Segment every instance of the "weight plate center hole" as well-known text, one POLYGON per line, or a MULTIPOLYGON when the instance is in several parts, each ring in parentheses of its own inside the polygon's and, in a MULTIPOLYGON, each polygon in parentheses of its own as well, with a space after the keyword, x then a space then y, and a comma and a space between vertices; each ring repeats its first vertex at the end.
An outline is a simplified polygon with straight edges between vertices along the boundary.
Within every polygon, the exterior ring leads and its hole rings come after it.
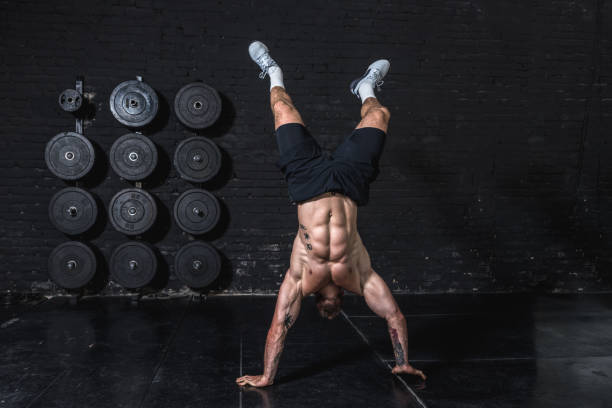
POLYGON ((128 210, 128 214, 133 216, 136 215, 137 211, 138 210, 134 207, 130 207, 128 210))
POLYGON ((72 206, 68 208, 68 214, 72 217, 76 217, 78 212, 76 207, 74 206, 72 206))
POLYGON ((75 156, 74 152, 69 151, 65 153, 65 158, 68 160, 73 160, 75 156))
POLYGON ((133 162, 134 162, 138 161, 139 157, 137 152, 130 152, 128 156, 129 160, 133 162))

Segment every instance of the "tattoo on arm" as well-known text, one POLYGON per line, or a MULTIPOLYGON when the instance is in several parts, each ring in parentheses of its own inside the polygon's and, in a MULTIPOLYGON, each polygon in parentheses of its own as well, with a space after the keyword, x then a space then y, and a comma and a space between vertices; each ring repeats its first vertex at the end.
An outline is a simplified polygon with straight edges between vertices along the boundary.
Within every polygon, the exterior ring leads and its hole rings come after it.
POLYGON ((284 320, 284 328, 288 330, 291 326, 293 322, 292 320, 292 316, 288 313, 287 313, 284 320))
POLYGON ((312 250, 312 245, 309 243, 307 243, 306 246, 307 250, 312 250))
POLYGON ((400 366, 405 364, 404 353, 403 349, 400 342, 397 331, 396 329, 391 328, 390 330, 391 334, 394 352, 397 364, 400 366))
POLYGON ((307 228, 303 225, 300 223, 299 226, 302 230, 306 230, 307 228))

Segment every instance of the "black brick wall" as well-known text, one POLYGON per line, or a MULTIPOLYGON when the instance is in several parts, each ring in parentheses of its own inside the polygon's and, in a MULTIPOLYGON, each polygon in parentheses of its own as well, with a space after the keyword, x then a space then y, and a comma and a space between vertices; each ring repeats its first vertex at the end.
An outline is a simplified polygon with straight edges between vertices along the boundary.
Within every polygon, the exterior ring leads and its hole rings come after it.
MULTIPOLYGON (((348 83, 375 58, 386 57, 393 63, 379 99, 392 110, 392 118, 379 179, 372 185, 370 205, 359 210, 359 229, 375 266, 395 291, 423 292, 545 290, 557 291, 606 290, 611 288, 612 173, 610 135, 612 93, 610 89, 612 1, 467 2, 463 1, 388 1, 232 2, 214 1, 50 2, 0 1, 0 35, 1 167, 0 290, 53 292, 46 273, 47 256, 53 247, 69 239, 53 228, 46 215, 50 197, 67 184, 49 173, 43 159, 44 144, 58 132, 74 129, 74 120, 57 106, 58 92, 74 86, 75 75, 82 74, 96 109, 95 119, 86 124, 85 135, 107 154, 114 139, 128 132, 109 113, 108 96, 117 83, 140 75, 157 90, 163 104, 158 129, 148 133, 167 157, 158 178, 144 186, 164 203, 168 213, 175 198, 192 185, 178 178, 168 162, 178 142, 191 135, 179 124, 169 108, 179 87, 198 78, 217 88, 224 98, 224 113, 218 125, 201 133, 212 138, 224 152, 225 167, 220 178, 206 185, 223 203, 230 215, 219 230, 207 238, 223 255, 226 266, 216 288, 232 292, 275 291, 286 268, 297 223, 295 208, 289 205, 285 183, 274 164, 278 157, 267 99, 268 81, 258 81, 258 70, 248 57, 247 46, 255 38, 267 43, 284 70, 287 88, 311 130, 325 148, 334 148, 357 123, 360 103, 347 91, 348 83)), ((129 185, 113 173, 103 159, 97 164, 98 178, 85 186, 106 205, 114 193, 129 185)), ((159 233, 152 241, 169 265, 177 249, 188 240, 168 218, 162 220, 159 233)), ((108 259, 113 248, 128 239, 108 225, 88 240, 108 259)), ((165 288, 182 289, 170 271, 165 288)), ((109 283, 103 294, 119 290, 109 283)))

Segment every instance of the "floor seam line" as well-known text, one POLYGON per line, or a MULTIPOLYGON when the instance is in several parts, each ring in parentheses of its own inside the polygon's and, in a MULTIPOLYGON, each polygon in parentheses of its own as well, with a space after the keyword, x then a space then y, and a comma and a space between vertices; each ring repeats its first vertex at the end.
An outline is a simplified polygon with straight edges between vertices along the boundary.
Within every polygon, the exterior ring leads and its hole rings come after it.
POLYGON ((172 345, 182 325, 188 310, 191 307, 192 299, 190 299, 177 325, 176 329, 170 338, 168 342, 164 348, 160 359, 158 363, 155 367, 152 374, 151 379, 147 385, 147 387, 143 394, 142 398, 137 408, 142 408, 143 405, 155 379, 155 378, 166 358, 171 345, 172 345))
POLYGON ((31 407, 34 403, 40 399, 59 379, 65 376, 70 370, 70 368, 66 368, 51 381, 50 381, 48 385, 36 395, 32 401, 30 401, 26 407, 27 408, 31 407))
MULTIPOLYGON (((363 332, 353 323, 345 312, 341 309, 341 313, 345 319, 350 325, 357 333, 378 359, 387 367, 391 370, 392 368, 373 347, 363 332)), ((392 374, 397 378, 399 382, 403 384, 408 391, 423 408, 427 408, 427 406, 424 402, 405 381, 405 380, 396 374, 392 374)))
MULTIPOLYGON (((411 359, 410 361, 414 362, 427 363, 434 363, 438 362, 451 363, 474 362, 478 362, 511 361, 519 361, 540 360, 540 361, 553 360, 585 359, 608 358, 612 356, 608 355, 600 355, 598 356, 570 356, 548 357, 511 357, 503 358, 505 357, 495 358, 484 358, 462 359, 455 360, 441 359, 411 359)), ((386 359, 382 359, 385 361, 394 361, 391 357, 386 359)))

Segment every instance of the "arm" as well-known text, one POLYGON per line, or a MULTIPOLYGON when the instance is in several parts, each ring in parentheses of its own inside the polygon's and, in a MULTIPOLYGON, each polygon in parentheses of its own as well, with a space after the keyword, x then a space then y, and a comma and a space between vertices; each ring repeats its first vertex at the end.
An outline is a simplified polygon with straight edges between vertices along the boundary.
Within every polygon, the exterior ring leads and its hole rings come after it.
POLYGON ((235 380, 239 385, 243 386, 248 384, 257 387, 261 387, 273 384, 278 365, 283 348, 285 339, 289 329, 295 321, 299 313, 302 297, 300 281, 296 280, 288 270, 280 288, 277 300, 276 307, 271 325, 268 332, 264 355, 264 374, 256 376, 246 375, 235 380))
POLYGON ((372 271, 363 286, 363 294, 367 304, 373 312, 387 321, 388 329, 392 344, 396 362, 396 366, 392 370, 393 374, 404 373, 418 375, 424 380, 426 377, 423 372, 412 367, 408 362, 408 341, 406 323, 405 319, 385 282, 376 272, 372 271))

